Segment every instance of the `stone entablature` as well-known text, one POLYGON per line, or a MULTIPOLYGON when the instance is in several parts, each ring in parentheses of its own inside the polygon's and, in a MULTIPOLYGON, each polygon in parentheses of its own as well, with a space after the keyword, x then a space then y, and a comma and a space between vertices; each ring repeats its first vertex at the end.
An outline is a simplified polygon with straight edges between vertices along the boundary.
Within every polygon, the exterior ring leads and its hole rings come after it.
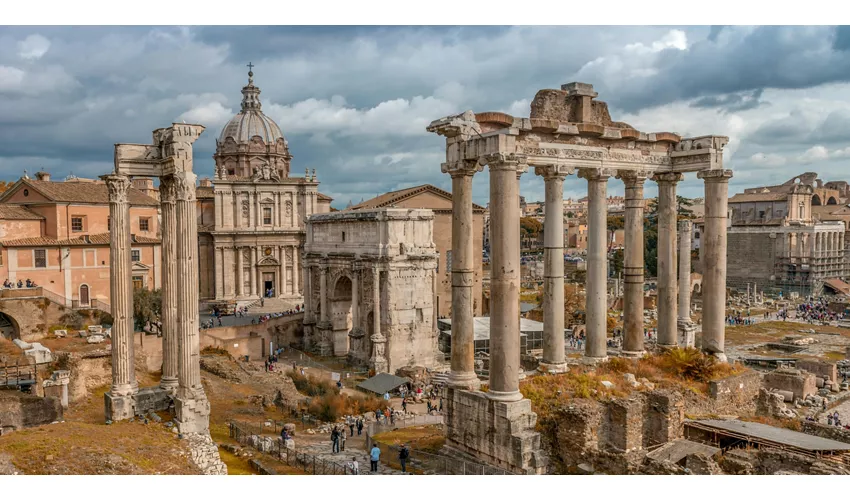
POLYGON ((307 239, 304 250, 305 324, 305 348, 327 355, 347 356, 354 362, 367 365, 379 372, 393 372, 405 366, 434 366, 437 347, 437 335, 434 300, 435 296, 437 256, 432 238, 433 213, 429 210, 384 208, 372 210, 356 210, 314 215, 307 220, 307 239))

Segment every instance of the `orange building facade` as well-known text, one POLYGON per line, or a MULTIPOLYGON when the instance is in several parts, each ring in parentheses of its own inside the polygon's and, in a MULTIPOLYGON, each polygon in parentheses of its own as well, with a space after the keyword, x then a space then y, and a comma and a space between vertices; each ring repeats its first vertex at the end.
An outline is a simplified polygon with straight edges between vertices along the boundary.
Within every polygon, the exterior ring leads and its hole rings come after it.
MULTIPOLYGON (((110 295, 109 264, 110 257, 109 238, 110 224, 107 187, 103 181, 71 178, 63 182, 52 182, 48 173, 39 172, 36 179, 22 178, 0 196, 0 283, 8 280, 13 286, 28 279, 44 289, 49 298, 71 307, 97 307, 107 310, 110 295)), ((134 287, 154 289, 161 287, 161 248, 159 236, 159 202, 133 186, 130 190, 133 271, 132 276, 134 287)))

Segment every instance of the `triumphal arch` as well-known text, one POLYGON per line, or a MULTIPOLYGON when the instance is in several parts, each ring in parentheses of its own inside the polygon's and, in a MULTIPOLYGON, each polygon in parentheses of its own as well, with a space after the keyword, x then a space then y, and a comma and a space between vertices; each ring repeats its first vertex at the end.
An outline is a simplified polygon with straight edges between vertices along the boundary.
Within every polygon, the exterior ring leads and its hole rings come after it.
POLYGON ((437 255, 433 237, 433 211, 424 209, 381 208, 344 211, 311 215, 307 221, 304 263, 305 306, 304 337, 305 348, 324 355, 347 357, 355 364, 366 365, 378 372, 394 373, 397 369, 410 366, 433 367, 437 348, 436 312, 435 308, 437 255))
POLYGON ((452 240, 452 341, 450 385, 447 414, 447 445, 519 473, 539 473, 545 470, 547 459, 539 449, 540 437, 534 430, 536 416, 519 390, 520 353, 519 310, 520 271, 519 178, 530 168, 545 181, 546 201, 544 229, 544 335, 543 372, 565 371, 563 289, 563 182, 568 175, 576 174, 588 182, 588 247, 586 292, 587 337, 585 359, 591 362, 607 357, 607 251, 607 183, 613 176, 625 186, 624 355, 639 356, 643 353, 644 183, 648 179, 658 184, 658 345, 677 346, 679 324, 688 323, 677 312, 677 220, 676 187, 686 173, 695 172, 705 183, 705 210, 702 332, 698 342, 703 350, 725 360, 724 348, 727 194, 732 171, 723 168, 722 151, 729 138, 720 135, 685 138, 670 132, 647 133, 611 119, 606 102, 597 101, 592 85, 574 82, 557 89, 540 90, 532 101, 529 117, 516 117, 500 112, 467 112, 433 121, 426 130, 446 137, 446 160, 441 169, 452 177, 453 217, 452 240), (473 235, 468 230, 472 222, 471 178, 486 166, 490 169, 491 247, 491 314, 489 391, 481 392, 474 370, 472 277, 473 235))

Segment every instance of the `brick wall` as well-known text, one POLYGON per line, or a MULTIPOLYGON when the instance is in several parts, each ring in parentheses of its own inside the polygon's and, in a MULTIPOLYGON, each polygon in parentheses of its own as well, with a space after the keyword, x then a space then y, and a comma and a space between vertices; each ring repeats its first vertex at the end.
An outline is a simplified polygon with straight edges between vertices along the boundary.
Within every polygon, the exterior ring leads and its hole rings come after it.
POLYGON ((770 238, 770 233, 742 233, 728 232, 727 237, 727 287, 746 289, 747 283, 756 283, 760 289, 772 288, 776 284, 769 279, 775 272, 776 247, 774 238, 770 238))

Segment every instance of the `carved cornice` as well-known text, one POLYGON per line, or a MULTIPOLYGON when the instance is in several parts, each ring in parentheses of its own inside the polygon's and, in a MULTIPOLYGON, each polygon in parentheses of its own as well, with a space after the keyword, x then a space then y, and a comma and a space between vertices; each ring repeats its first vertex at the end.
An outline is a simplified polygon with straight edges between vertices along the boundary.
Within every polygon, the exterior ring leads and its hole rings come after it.
POLYGON ((644 182, 652 175, 650 171, 642 170, 618 170, 615 178, 622 180, 627 187, 632 187, 643 186, 644 182))
POLYGON ((714 170, 707 170, 701 171, 697 173, 698 178, 703 179, 706 183, 711 182, 728 182, 729 179, 732 178, 733 174, 732 170, 727 170, 718 169, 714 170))
POLYGON ((582 160, 610 162, 632 163, 638 165, 648 165, 667 166, 671 165, 670 156, 646 154, 639 150, 611 149, 590 149, 568 148, 545 148, 529 146, 518 146, 517 151, 528 156, 543 157, 559 160, 582 160))
POLYGON ((176 172, 172 177, 174 179, 175 195, 177 201, 182 201, 195 202, 195 184, 197 177, 197 175, 191 172, 184 172, 176 172))
POLYGON ((131 182, 128 176, 112 174, 100 177, 106 182, 108 190, 110 203, 114 203, 125 204, 129 202, 128 197, 128 193, 131 182))
POLYGON ((442 173, 448 173, 451 177, 462 176, 473 176, 475 173, 483 171, 483 166, 478 160, 462 160, 455 162, 448 162, 440 164, 442 173))
POLYGON ((543 177, 546 181, 559 178, 563 180, 565 177, 574 173, 575 167, 568 166, 564 165, 553 164, 549 165, 543 165, 535 166, 534 169, 535 174, 543 177))

